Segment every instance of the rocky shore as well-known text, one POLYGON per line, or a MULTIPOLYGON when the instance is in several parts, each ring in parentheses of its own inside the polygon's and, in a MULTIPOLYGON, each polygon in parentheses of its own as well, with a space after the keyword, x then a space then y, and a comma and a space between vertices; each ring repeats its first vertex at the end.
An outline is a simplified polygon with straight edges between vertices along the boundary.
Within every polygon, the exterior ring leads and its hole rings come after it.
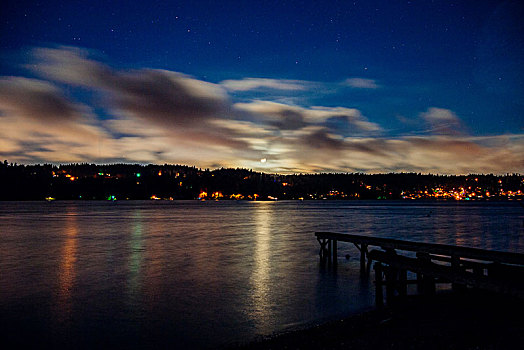
POLYGON ((386 308, 373 310, 343 319, 305 329, 277 335, 233 347, 235 349, 507 349, 520 348, 524 342, 524 300, 518 300, 498 295, 470 291, 460 295, 448 293, 430 297, 410 297, 386 308))

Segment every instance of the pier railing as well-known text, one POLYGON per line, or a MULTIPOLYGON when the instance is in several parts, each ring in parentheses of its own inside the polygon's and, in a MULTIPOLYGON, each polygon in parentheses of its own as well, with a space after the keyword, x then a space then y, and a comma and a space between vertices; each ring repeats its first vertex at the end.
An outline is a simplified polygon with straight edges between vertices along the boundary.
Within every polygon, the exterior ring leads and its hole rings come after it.
POLYGON ((320 254, 321 263, 336 267, 338 262, 337 256, 338 242, 348 242, 354 244, 360 252, 360 271, 364 276, 368 274, 374 260, 377 305, 383 303, 383 292, 382 287, 386 286, 386 299, 390 300, 394 296, 402 296, 407 294, 407 284, 417 283, 417 290, 421 293, 430 294, 435 292, 435 283, 451 283, 454 289, 458 290, 469 287, 479 288, 524 298, 524 254, 519 253, 495 251, 466 247, 400 240, 395 239, 328 232, 316 232, 315 235, 320 245, 320 254), (407 277, 407 271, 417 274, 416 280, 410 281, 407 277), (408 256, 406 252, 414 252, 416 257, 408 256))

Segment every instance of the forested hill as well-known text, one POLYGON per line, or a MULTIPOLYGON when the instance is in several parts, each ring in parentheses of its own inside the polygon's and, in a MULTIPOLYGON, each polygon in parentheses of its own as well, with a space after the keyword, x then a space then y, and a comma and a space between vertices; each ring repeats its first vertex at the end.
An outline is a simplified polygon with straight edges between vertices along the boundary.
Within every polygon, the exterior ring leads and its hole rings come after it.
POLYGON ((303 174, 285 175, 261 173, 245 169, 220 169, 212 170, 180 165, 151 165, 129 164, 98 165, 94 164, 38 165, 25 165, 11 164, 6 161, 0 164, 0 200, 86 199, 112 200, 139 199, 242 199, 247 200, 304 199, 442 199, 457 200, 524 199, 524 177, 519 174, 507 174, 502 176, 477 174, 456 176, 409 173, 372 174, 351 173, 347 174, 339 173, 303 174))

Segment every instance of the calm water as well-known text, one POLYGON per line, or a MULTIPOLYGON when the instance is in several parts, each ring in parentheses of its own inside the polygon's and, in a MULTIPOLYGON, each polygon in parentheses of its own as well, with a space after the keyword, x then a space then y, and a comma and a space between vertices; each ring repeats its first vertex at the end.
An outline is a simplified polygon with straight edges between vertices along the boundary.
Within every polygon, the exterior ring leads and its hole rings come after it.
POLYGON ((358 250, 347 244, 339 243, 339 270, 335 273, 321 269, 318 259, 318 244, 314 236, 314 231, 334 231, 467 246, 524 253, 524 209, 517 203, 352 202, 334 201, 298 202, 202 202, 186 201, 164 202, 84 202, 0 202, 0 326, 2 339, 30 339, 33 344, 132 346, 138 345, 204 347, 213 347, 251 340, 257 337, 357 312, 373 306, 374 294, 371 281, 360 281, 358 274, 358 250))

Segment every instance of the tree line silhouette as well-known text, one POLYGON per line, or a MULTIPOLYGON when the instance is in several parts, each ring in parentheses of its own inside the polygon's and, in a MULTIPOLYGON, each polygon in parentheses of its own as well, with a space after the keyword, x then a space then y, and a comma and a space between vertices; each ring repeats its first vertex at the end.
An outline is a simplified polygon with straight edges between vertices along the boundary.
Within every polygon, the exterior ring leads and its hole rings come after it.
POLYGON ((229 169, 224 168, 213 170, 180 165, 162 165, 120 164, 100 165, 87 163, 58 165, 47 164, 27 165, 8 163, 7 160, 0 164, 0 200, 34 200, 55 199, 65 200, 146 199, 280 199, 399 199, 417 196, 417 198, 435 198, 438 190, 442 193, 460 190, 472 199, 503 199, 510 198, 521 199, 524 191, 524 177, 518 174, 495 175, 491 174, 441 175, 414 173, 396 173, 378 174, 344 173, 294 174, 290 175, 268 174, 245 169, 229 169))

